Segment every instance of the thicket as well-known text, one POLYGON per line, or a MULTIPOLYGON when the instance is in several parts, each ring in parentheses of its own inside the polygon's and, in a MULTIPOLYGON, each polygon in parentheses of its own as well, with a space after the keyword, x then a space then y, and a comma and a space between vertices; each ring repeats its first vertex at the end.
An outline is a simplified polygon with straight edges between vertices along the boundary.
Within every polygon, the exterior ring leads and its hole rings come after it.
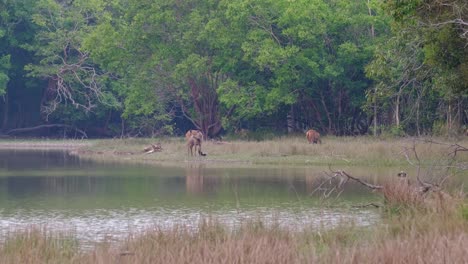
POLYGON ((387 1, 375 0, 361 1, 317 0, 309 1, 243 0, 239 1, 217 0, 162 1, 146 0, 2 0, 0 4, 0 89, 1 133, 14 136, 36 135, 74 137, 95 137, 181 135, 189 128, 199 128, 210 137, 247 129, 262 134, 280 134, 300 132, 312 127, 324 134, 341 135, 384 134, 399 135, 450 134, 466 133, 468 118, 466 106, 468 98, 467 5, 462 0, 434 1, 387 1))

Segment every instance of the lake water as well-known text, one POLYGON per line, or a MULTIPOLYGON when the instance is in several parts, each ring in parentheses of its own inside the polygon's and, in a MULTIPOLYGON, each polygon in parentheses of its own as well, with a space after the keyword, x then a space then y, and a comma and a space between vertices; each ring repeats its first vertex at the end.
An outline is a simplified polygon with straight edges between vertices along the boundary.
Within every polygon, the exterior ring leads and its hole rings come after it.
MULTIPOLYGON (((185 166, 175 168, 96 163, 81 160, 62 151, 0 150, 0 234, 4 237, 9 232, 37 226, 45 227, 49 230, 71 232, 84 244, 107 240, 118 240, 151 228, 169 228, 175 225, 182 225, 195 229, 202 219, 213 218, 229 226, 235 226, 250 219, 277 223, 288 228, 299 229, 309 226, 320 228, 333 226, 343 222, 351 222, 357 225, 370 225, 379 220, 379 211, 369 208, 356 208, 352 205, 362 205, 379 199, 362 187, 348 182, 345 188, 337 188, 337 181, 329 179, 326 175, 328 168, 306 167, 256 167, 232 169, 208 168, 202 164, 189 163, 185 166)), ((372 169, 353 168, 359 175, 371 180, 376 176, 372 169)), ((382 173, 395 174, 387 169, 382 173)))

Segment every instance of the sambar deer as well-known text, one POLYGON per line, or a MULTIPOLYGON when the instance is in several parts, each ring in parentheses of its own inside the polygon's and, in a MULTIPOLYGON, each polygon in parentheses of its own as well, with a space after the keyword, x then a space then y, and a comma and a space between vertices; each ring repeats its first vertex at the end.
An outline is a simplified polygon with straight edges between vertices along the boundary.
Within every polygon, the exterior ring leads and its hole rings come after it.
POLYGON ((193 148, 195 148, 195 153, 197 153, 202 156, 206 156, 206 154, 201 151, 201 143, 203 139, 203 134, 201 131, 197 130, 189 130, 185 135, 187 141, 188 153, 189 155, 193 156, 193 148), (197 150, 198 147, 198 152, 197 150))
POLYGON ((306 137, 310 145, 311 143, 315 144, 320 143, 321 145, 320 133, 314 130, 315 129, 311 129, 306 132, 306 137))

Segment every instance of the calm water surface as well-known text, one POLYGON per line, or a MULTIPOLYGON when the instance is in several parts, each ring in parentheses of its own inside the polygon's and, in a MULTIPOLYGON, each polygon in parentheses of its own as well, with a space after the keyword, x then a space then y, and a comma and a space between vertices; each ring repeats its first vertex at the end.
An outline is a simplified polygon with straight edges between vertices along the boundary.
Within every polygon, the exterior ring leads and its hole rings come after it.
MULTIPOLYGON (((350 221, 358 225, 369 225, 379 220, 378 211, 371 209, 356 209, 351 206, 375 201, 376 197, 360 186, 347 183, 346 189, 336 189, 336 182, 328 180, 325 173, 328 169, 312 167, 302 168, 249 168, 229 169, 207 168, 202 164, 187 164, 185 168, 176 168, 122 165, 118 164, 101 164, 85 161, 61 151, 38 151, 0 150, 0 232, 3 238, 9 232, 34 226, 44 226, 48 229, 74 233, 84 244, 107 240, 117 240, 125 238, 129 235, 155 227, 164 228, 180 225, 196 228, 201 219, 212 217, 233 227, 249 219, 261 219, 267 222, 274 222, 289 228, 303 228, 307 226, 326 227, 350 221)), ((364 168, 360 174, 371 180, 377 172, 364 168)), ((395 173, 388 171, 379 173, 395 173)))

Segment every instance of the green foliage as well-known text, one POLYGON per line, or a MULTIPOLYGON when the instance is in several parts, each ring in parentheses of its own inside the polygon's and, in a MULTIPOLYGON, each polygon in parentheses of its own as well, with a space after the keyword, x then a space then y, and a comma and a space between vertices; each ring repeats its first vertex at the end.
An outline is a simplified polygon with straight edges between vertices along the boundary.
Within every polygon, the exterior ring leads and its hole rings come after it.
MULTIPOLYGON (((289 129, 301 131, 312 126, 324 134, 346 135, 366 132, 372 117, 376 116, 378 126, 392 135, 420 134, 438 132, 439 120, 456 120, 447 125, 446 130, 459 129, 468 119, 462 108, 468 98, 468 53, 466 49, 466 25, 456 20, 466 21, 466 7, 461 0, 449 0, 445 5, 435 0, 383 1, 379 0, 359 1, 298 0, 294 1, 250 0, 231 1, 225 0, 85 0, 63 1, 56 0, 22 1, 4 0, 0 4, 0 95, 8 95, 11 101, 21 100, 37 118, 13 117, 18 120, 28 119, 30 124, 51 118, 57 122, 92 125, 102 122, 106 113, 112 112, 124 119, 128 134, 174 133, 193 126, 204 130, 208 136, 217 136, 224 128, 228 133, 240 128, 271 129, 282 133, 289 129), (449 6, 459 6, 459 13, 449 6)), ((122 119, 110 119, 108 126, 120 127, 122 119)), ((11 112, 20 111, 9 105, 7 109, 11 112)))
MULTIPOLYGON (((0 96, 4 95, 6 93, 7 85, 9 80, 8 71, 11 67, 10 59, 10 55, 6 55, 1 57, 0 58, 0 96)), ((1 39, 1 35, 0 37, 1 39)))
MULTIPOLYGON (((438 1, 425 1, 414 0, 410 1, 386 1, 384 6, 386 10, 394 19, 392 26, 393 31, 389 41, 382 43, 373 60, 366 68, 366 74, 377 82, 376 87, 385 89, 387 93, 379 99, 380 102, 394 98, 405 98, 405 100, 393 100, 393 107, 379 107, 379 113, 386 113, 400 109, 398 113, 394 112, 393 115, 397 115, 403 119, 405 130, 410 132, 409 128, 416 128, 418 135, 423 128, 426 132, 451 134, 467 120, 467 116, 463 112, 461 105, 465 104, 468 97, 468 83, 466 79, 466 63, 468 59, 468 54, 466 50, 466 27, 457 21, 466 19, 467 7, 456 0, 452 0, 442 3, 438 1), (457 122, 453 121, 454 110, 460 113, 457 122), (445 126, 442 120, 449 120, 445 126)), ((376 104, 377 96, 375 92, 371 96, 372 104, 368 99, 368 105, 376 104)))
POLYGON ((404 132, 404 130, 402 126, 401 125, 399 126, 393 126, 390 128, 390 132, 393 136, 400 137, 405 135, 404 132))
POLYGON ((96 18, 103 12, 104 2, 99 0, 91 1, 76 1, 69 3, 61 3, 50 0, 39 0, 36 11, 32 16, 32 20, 39 28, 34 43, 27 47, 35 52, 36 56, 40 59, 38 63, 31 63, 25 67, 31 77, 43 78, 49 80, 48 92, 53 96, 43 104, 42 110, 47 116, 54 112, 62 104, 71 104, 78 108, 82 108, 86 111, 93 111, 97 103, 103 103, 109 107, 118 107, 117 99, 113 97, 110 91, 105 91, 105 82, 109 80, 81 47, 84 38, 90 31, 94 25, 96 18))

